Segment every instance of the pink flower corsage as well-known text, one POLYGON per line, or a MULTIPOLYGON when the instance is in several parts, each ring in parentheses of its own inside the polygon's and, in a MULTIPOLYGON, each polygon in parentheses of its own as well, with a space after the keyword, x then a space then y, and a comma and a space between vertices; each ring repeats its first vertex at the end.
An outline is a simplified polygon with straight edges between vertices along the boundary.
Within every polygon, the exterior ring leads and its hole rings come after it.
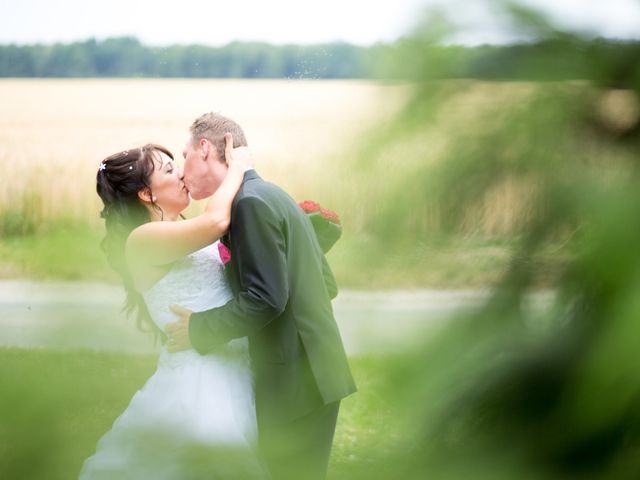
POLYGON ((218 242, 218 250, 220 258, 224 266, 230 261, 231 257, 231 253, 228 247, 221 242, 218 242))

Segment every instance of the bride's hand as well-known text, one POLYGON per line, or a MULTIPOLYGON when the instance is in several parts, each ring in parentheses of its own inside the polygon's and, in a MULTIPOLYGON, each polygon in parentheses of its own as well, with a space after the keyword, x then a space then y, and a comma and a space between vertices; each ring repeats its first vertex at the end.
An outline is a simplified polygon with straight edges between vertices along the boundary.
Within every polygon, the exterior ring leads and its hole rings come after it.
POLYGON ((227 132, 225 135, 225 160, 230 167, 233 165, 238 165, 244 169, 245 171, 254 168, 254 164, 252 154, 248 147, 244 146, 233 148, 233 137, 231 133, 227 132))

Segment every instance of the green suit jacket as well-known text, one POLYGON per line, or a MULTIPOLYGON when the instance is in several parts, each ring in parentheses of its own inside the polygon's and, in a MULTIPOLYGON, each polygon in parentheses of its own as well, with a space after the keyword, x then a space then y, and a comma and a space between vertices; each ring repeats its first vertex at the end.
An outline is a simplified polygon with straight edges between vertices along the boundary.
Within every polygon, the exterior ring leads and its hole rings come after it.
POLYGON ((263 426, 284 423, 305 415, 324 405, 341 399, 356 390, 330 301, 338 293, 335 280, 317 240, 311 221, 293 199, 276 185, 263 181, 253 169, 246 173, 242 186, 233 201, 229 234, 222 240, 231 250, 231 261, 225 266, 235 298, 223 306, 193 314, 190 321, 189 334, 192 345, 201 354, 212 352, 232 339, 247 336, 255 379, 255 389, 258 423, 263 426))

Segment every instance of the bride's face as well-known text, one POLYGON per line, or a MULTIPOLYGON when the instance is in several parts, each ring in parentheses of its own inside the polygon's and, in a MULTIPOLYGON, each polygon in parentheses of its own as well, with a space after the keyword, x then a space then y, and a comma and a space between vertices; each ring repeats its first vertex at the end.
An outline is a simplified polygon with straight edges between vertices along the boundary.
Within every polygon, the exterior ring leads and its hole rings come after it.
POLYGON ((156 151, 154 155, 155 168, 149 179, 153 197, 155 197, 155 203, 161 207, 165 214, 178 214, 188 206, 190 201, 189 194, 183 180, 183 173, 182 169, 176 166, 173 160, 164 153, 156 151))

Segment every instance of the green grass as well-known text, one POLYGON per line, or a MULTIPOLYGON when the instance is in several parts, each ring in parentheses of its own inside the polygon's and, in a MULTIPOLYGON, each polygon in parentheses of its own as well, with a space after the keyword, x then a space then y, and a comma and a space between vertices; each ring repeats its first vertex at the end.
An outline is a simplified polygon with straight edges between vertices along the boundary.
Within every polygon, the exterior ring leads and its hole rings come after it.
POLYGON ((104 255, 100 248, 100 242, 104 235, 102 230, 80 225, 64 225, 42 228, 36 233, 28 235, 16 235, 0 237, 0 256, 2 260, 0 267, 0 277, 9 278, 25 278, 67 280, 100 280, 117 281, 115 274, 109 269, 104 255))
MULTIPOLYGON (((514 240, 460 238, 456 240, 440 241, 413 239, 401 241, 381 240, 347 233, 327 256, 341 288, 414 288, 419 287, 450 288, 480 287, 495 283, 508 264, 510 250, 514 244, 514 240)), ((99 245, 103 236, 102 229, 77 226, 44 228, 39 234, 0 237, 0 278, 29 278, 51 280, 95 280, 113 282, 120 281, 107 264, 99 245)))
POLYGON ((119 412, 124 409, 133 394, 153 372, 155 360, 151 357, 85 352, 70 353, 6 348, 0 351, 0 367, 3 393, 0 397, 0 411, 2 415, 0 434, 0 465, 6 472, 0 472, 0 477, 16 479, 42 478, 55 479, 76 478, 84 458, 92 453, 99 435, 108 429, 119 412))
MULTIPOLYGON (((341 288, 370 289, 457 288, 480 288, 495 284, 508 267, 519 241, 518 237, 454 236, 435 235, 431 238, 380 238, 347 231, 329 253, 327 257, 341 288)), ((110 268, 99 246, 104 234, 101 228, 62 223, 41 228, 37 234, 0 236, 0 278, 29 278, 49 280, 82 280, 120 282, 117 276, 110 268)), ((554 275, 568 257, 567 248, 552 242, 537 257, 540 286, 546 286, 549 276, 554 275)))
MULTIPOLYGON (((0 350, 0 373, 2 393, 0 397, 0 478, 25 480, 30 479, 64 480, 77 477, 83 461, 95 451, 96 442, 111 426, 116 417, 125 409, 135 391, 140 388, 155 369, 156 357, 152 355, 113 354, 84 351, 62 352, 5 348, 0 350)), ((329 478, 349 478, 349 472, 366 459, 370 448, 388 440, 390 420, 382 389, 379 372, 385 361, 381 358, 354 358, 351 362, 359 387, 359 392, 343 401, 336 433, 329 478)))

